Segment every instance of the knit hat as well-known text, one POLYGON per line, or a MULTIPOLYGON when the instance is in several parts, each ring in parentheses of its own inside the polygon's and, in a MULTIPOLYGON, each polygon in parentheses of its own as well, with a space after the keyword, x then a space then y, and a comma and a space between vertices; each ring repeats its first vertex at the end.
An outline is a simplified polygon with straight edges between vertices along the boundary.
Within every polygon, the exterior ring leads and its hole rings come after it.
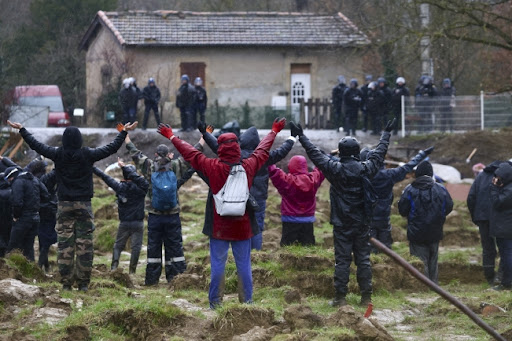
POLYGON ((416 178, 418 178, 422 176, 427 176, 432 177, 433 175, 433 168, 429 161, 422 161, 417 167, 415 173, 416 178))
POLYGON ((169 148, 164 144, 159 144, 161 145, 157 146, 156 153, 161 157, 166 157, 169 153, 169 148))

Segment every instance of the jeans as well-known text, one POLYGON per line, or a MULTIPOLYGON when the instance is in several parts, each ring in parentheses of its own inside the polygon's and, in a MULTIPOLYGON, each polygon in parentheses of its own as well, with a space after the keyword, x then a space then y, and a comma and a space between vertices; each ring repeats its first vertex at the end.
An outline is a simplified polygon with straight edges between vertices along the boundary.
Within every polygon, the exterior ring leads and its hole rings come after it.
POLYGON ((142 126, 144 130, 145 128, 146 130, 149 117, 150 111, 153 110, 157 126, 161 123, 161 121, 158 109, 158 103, 153 103, 149 104, 145 104, 145 109, 143 121, 143 125, 142 126))
POLYGON ((252 302, 253 287, 252 284, 251 259, 251 243, 250 239, 239 241, 229 241, 210 238, 211 281, 209 291, 209 296, 210 308, 214 309, 221 304, 224 292, 225 274, 225 268, 228 255, 229 246, 231 246, 237 269, 238 283, 238 289, 239 301, 242 303, 248 303, 252 302))
POLYGON ((17 220, 19 221, 14 222, 12 228, 10 238, 8 245, 7 252, 17 249, 21 250, 23 254, 28 260, 33 261, 35 260, 34 253, 34 240, 37 233, 37 229, 40 222, 17 220))
POLYGON ((124 109, 123 118, 123 124, 130 123, 128 122, 132 123, 136 121, 136 112, 137 108, 135 107, 131 107, 133 108, 124 109))
POLYGON ((438 282, 438 258, 439 242, 428 244, 418 244, 410 242, 410 254, 417 257, 421 259, 424 264, 424 271, 425 275, 432 281, 437 284, 438 282))
POLYGON ((290 245, 296 242, 301 245, 306 246, 315 244, 314 229, 313 223, 302 223, 282 222, 282 236, 280 244, 282 246, 290 245))
POLYGON ((120 256, 126 245, 127 240, 131 238, 130 244, 131 246, 131 256, 129 270, 130 273, 135 273, 138 262, 142 244, 144 223, 143 221, 121 221, 117 233, 116 240, 114 245, 113 252, 112 264, 111 268, 114 269, 118 267, 119 261, 120 256))
POLYGON ((356 274, 359 287, 362 295, 368 295, 372 293, 372 274, 370 260, 370 255, 371 249, 369 241, 369 227, 363 225, 355 224, 352 226, 334 226, 333 232, 334 236, 335 258, 334 286, 337 294, 345 296, 348 291, 348 286, 350 271, 350 265, 352 261, 352 255, 353 253, 355 265, 358 267, 356 274))
MULTIPOLYGON (((370 231, 370 236, 378 240, 391 249, 393 242, 391 232, 392 228, 390 222, 386 220, 380 220, 378 221, 372 221, 370 231)), ((376 253, 379 251, 372 246, 372 252, 376 253)))
POLYGON ((148 221, 148 232, 147 263, 145 281, 145 285, 153 285, 158 283, 162 269, 162 244, 164 245, 165 253, 165 268, 166 278, 169 283, 177 274, 185 272, 186 266, 183 248, 181 225, 179 214, 167 215, 163 215, 149 214, 148 221))
POLYGON ((266 200, 258 200, 257 202, 260 209, 259 211, 255 212, 255 216, 257 224, 259 228, 259 233, 255 235, 251 238, 251 248, 257 250, 261 250, 262 248, 262 233, 264 229, 265 210, 266 208, 266 200))
POLYGON ((512 284, 512 239, 507 239, 497 238, 496 240, 500 254, 501 262, 503 265, 503 275, 501 283, 504 287, 510 288, 512 284))
POLYGON ((39 251, 39 257, 38 264, 41 268, 45 267, 47 271, 49 267, 48 257, 49 249, 51 245, 57 242, 57 234, 55 230, 56 223, 56 219, 50 220, 42 219, 39 224, 38 229, 39 251))

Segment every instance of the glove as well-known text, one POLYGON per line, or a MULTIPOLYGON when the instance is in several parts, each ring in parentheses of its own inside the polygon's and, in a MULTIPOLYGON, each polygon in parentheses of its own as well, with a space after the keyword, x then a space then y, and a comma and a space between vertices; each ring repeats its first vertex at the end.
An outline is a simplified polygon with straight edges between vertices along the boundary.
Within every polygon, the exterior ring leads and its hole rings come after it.
POLYGON ((385 131, 387 132, 391 132, 394 128, 396 123, 396 119, 395 117, 392 121, 388 121, 387 126, 386 124, 385 131))
POLYGON ((214 130, 214 126, 212 125, 208 125, 206 128, 206 132, 210 133, 211 134, 212 134, 214 130))
POLYGON ((276 118, 273 123, 272 127, 272 131, 277 134, 278 133, 284 128, 286 123, 286 119, 284 118, 276 118))
POLYGON ((199 123, 198 121, 197 127, 199 131, 200 131, 202 135, 203 134, 206 132, 206 126, 205 122, 200 121, 199 123))
POLYGON ((174 136, 172 129, 172 128, 170 125, 161 123, 158 128, 157 132, 168 139, 171 139, 172 136, 174 136))
POLYGON ((424 150, 425 155, 428 155, 432 153, 435 147, 433 146, 430 147, 424 150))
POLYGON ((116 128, 118 132, 122 132, 124 129, 124 125, 122 123, 118 123, 116 126, 116 128))
POLYGON ((304 135, 303 133, 303 129, 300 123, 298 124, 293 123, 295 122, 290 122, 289 125, 291 132, 291 136, 295 137, 299 137, 304 135))

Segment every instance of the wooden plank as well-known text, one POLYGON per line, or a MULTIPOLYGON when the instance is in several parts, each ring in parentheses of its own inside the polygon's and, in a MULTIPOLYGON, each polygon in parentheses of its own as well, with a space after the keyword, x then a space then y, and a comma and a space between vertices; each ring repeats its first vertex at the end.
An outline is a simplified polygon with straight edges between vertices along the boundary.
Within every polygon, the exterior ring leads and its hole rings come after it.
POLYGON ((11 151, 8 157, 12 159, 14 156, 16 154, 23 144, 24 140, 20 137, 20 138, 14 149, 11 151))

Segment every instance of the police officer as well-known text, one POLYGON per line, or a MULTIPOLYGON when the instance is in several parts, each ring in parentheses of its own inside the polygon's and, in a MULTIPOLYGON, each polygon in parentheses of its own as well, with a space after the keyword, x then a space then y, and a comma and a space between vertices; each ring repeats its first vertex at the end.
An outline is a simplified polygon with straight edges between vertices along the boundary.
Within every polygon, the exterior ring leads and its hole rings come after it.
POLYGON ((199 118, 200 122, 205 122, 205 113, 207 106, 207 93, 204 87, 203 86, 203 80, 199 77, 197 77, 194 82, 195 87, 196 91, 196 112, 195 116, 197 117, 197 113, 199 113, 199 118))
POLYGON ((333 117, 335 129, 337 132, 343 121, 343 96, 346 89, 347 89, 345 77, 341 75, 338 78, 338 83, 332 90, 332 95, 333 117))
MULTIPOLYGON (((410 92, 403 77, 398 77, 396 80, 396 86, 393 90, 391 100, 392 111, 395 118, 399 123, 400 121, 402 110, 402 97, 403 95, 406 99, 410 96, 410 92)), ((396 135, 398 130, 398 123, 397 123, 394 131, 394 135, 396 135)))
POLYGON ((190 79, 188 75, 185 74, 181 76, 181 85, 177 92, 176 101, 176 105, 180 110, 181 119, 181 123, 182 129, 179 131, 190 131, 194 130, 197 124, 196 119, 196 115, 195 110, 197 94, 196 90, 190 83, 190 79))
POLYGON ((435 102, 435 98, 438 94, 435 86, 431 77, 429 76, 423 76, 423 83, 418 89, 416 95, 416 101, 415 105, 419 113, 420 119, 420 131, 428 131, 432 130, 432 115, 435 109, 436 104, 435 102))
POLYGON ((142 129, 146 131, 150 111, 153 110, 155 117, 155 119, 158 126, 161 123, 158 106, 159 102, 161 98, 161 94, 159 89, 156 85, 154 78, 149 78, 148 85, 144 87, 142 95, 144 99, 145 110, 142 129))
POLYGON ((450 78, 445 78, 442 83, 442 87, 439 95, 441 96, 440 105, 439 109, 441 117, 441 129, 444 133, 448 127, 452 132, 454 127, 453 116, 453 109, 455 106, 455 100, 456 90, 452 83, 450 78))
POLYGON ((362 132, 366 132, 368 128, 368 114, 367 105, 368 87, 370 83, 371 83, 373 79, 373 75, 366 75, 365 78, 365 83, 360 89, 362 94, 362 98, 361 109, 363 117, 363 127, 362 132))
POLYGON ((361 107, 362 97, 362 92, 358 87, 358 83, 356 79, 351 79, 349 83, 350 87, 346 89, 343 98, 345 104, 346 116, 346 120, 345 124, 348 137, 352 131, 353 136, 357 135, 356 134, 357 120, 359 108, 361 107))

